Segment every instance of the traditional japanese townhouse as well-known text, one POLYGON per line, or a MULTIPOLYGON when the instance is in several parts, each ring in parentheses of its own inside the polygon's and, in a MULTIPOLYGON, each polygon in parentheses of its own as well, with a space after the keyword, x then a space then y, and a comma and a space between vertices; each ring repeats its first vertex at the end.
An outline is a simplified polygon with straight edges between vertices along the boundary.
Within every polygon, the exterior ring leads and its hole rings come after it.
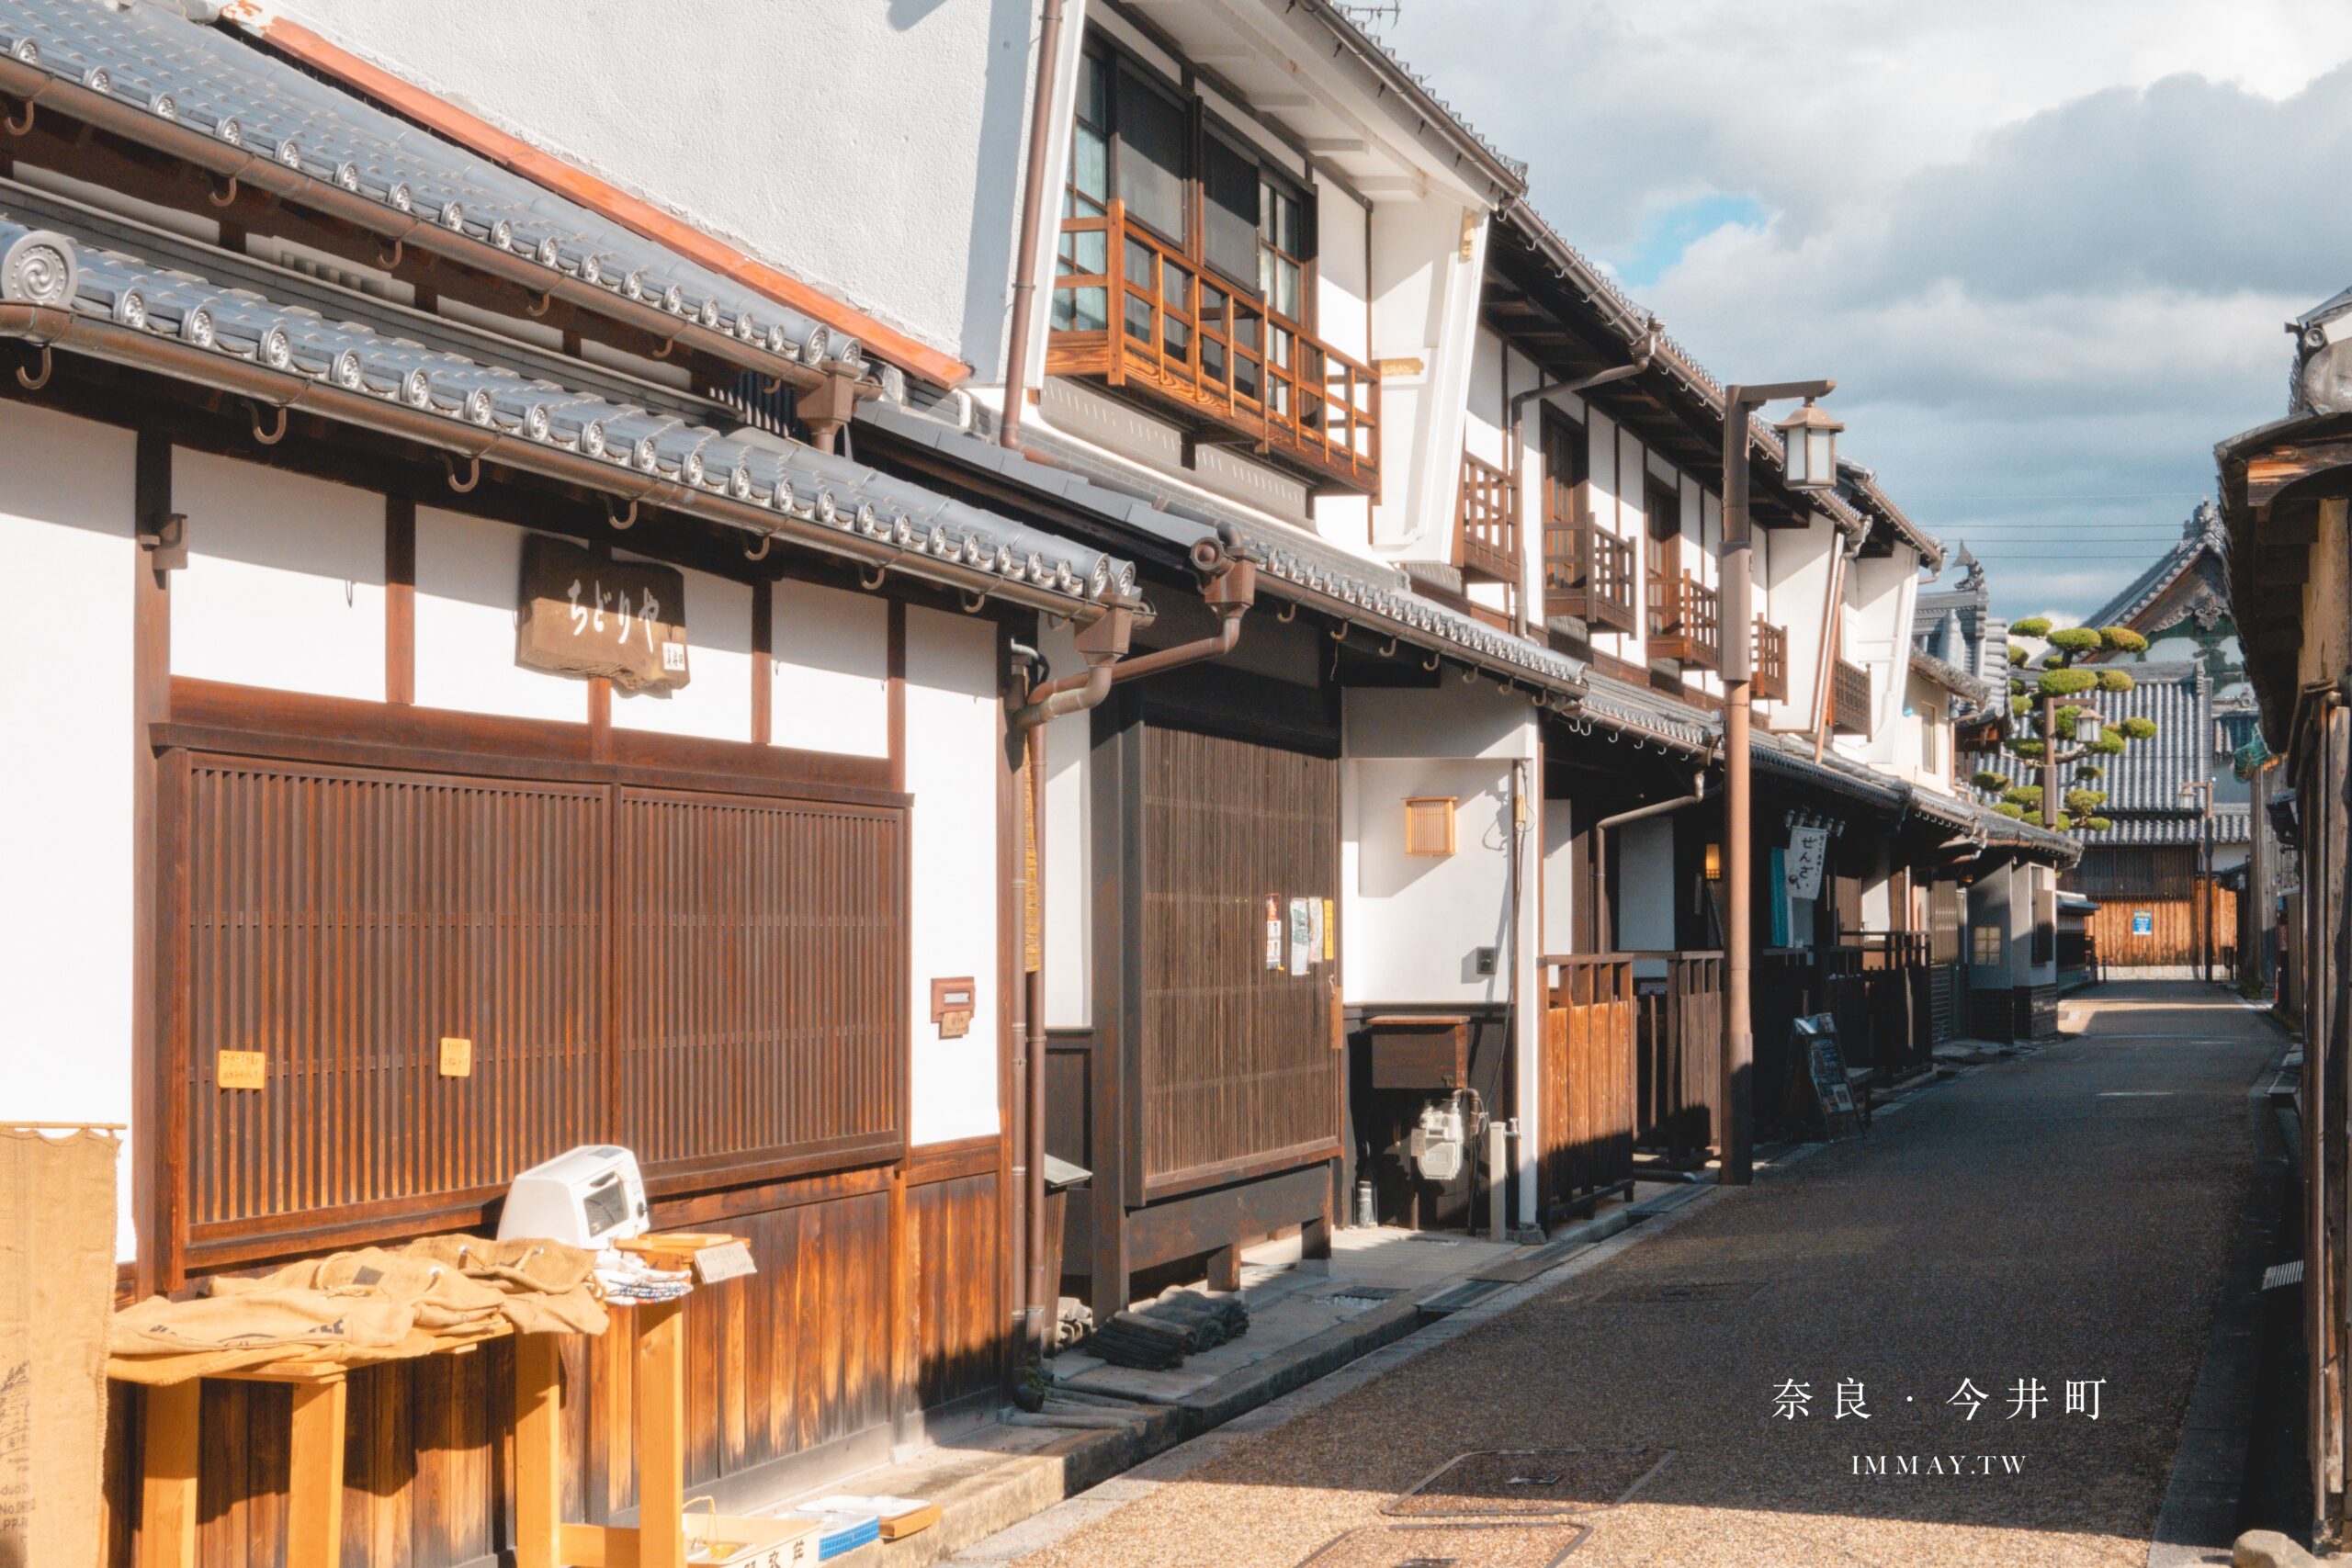
POLYGON ((2267 807, 2301 869, 2282 963, 2291 969, 2304 1046, 2297 1105, 2304 1142, 2299 1168, 2304 1210, 2304 1340, 2309 1367, 2308 1426, 2316 1547, 2339 1551, 2347 1539, 2346 1451, 2352 1451, 2352 1402, 2346 1401, 2345 1345, 2352 1341, 2352 1293, 2346 1289, 2346 1190, 2352 1183, 2346 1120, 2347 1062, 2352 1062, 2352 965, 2347 965, 2348 801, 2352 796, 2352 535, 2347 529, 2347 499, 2352 491, 2352 353, 2343 346, 2352 325, 2352 294, 2339 296, 2298 321, 2289 417, 2225 440, 2217 448, 2221 509, 2227 538, 2230 593, 2267 748, 2280 759, 2283 783, 2267 807))
MULTIPOLYGON (((830 451, 851 406, 899 399, 930 359, 809 292, 756 288, 173 9, 28 0, 0 17, 0 558, 39 592, 33 630, 57 676, 11 682, 0 714, 41 760, 6 784, 6 858, 24 887, 0 939, 0 977, 36 1050, 13 1059, 11 1113, 130 1122, 119 1250, 130 1291, 169 1290, 316 1250, 487 1225, 512 1175, 575 1144, 617 1142, 643 1160, 656 1224, 742 1233, 758 1272, 701 1292, 688 1318, 690 1480, 730 1505, 753 1505, 994 1413, 1020 1288, 1015 1052, 1022 953, 1016 649, 1049 616, 1106 669, 1143 612, 1132 563, 830 451)), ((345 1561, 426 1565, 493 1561, 513 1518, 501 1445, 514 1383, 505 1343, 353 1377, 345 1561)), ((204 1558, 282 1551, 285 1392, 208 1384, 198 1509, 204 1558)), ((628 1336, 569 1348, 570 1517, 599 1521, 632 1506, 628 1336)), ((117 1396, 114 1560, 134 1551, 138 1401, 117 1396)))
MULTIPOLYGON (((490 146, 532 127, 637 188, 667 192, 803 278, 842 282, 875 320, 952 364, 912 379, 906 411, 861 401, 842 437, 944 488, 1133 552, 1159 621, 1137 641, 1153 679, 1059 691, 1042 731, 1044 940, 1037 949, 1039 1128, 1092 1177, 1072 1201, 1063 1264, 1099 1306, 1124 1305, 1134 1277, 1177 1265, 1229 1275, 1236 1243, 1268 1230, 1328 1224, 1333 1189, 1366 1143, 1345 1125, 1351 1021, 1417 1009, 1459 1014, 1487 1109, 1521 1118, 1507 1179, 1520 1216, 1535 1210, 1535 1107, 1515 1102, 1537 1049, 1532 897, 1536 704, 1574 695, 1579 664, 1512 635, 1487 589, 1453 595, 1408 573, 1451 552, 1471 340, 1487 214, 1521 191, 1522 176, 1329 4, 1067 5, 1031 20, 1019 7, 944 6, 902 27, 820 6, 741 7, 746 39, 825 37, 831 88, 855 102, 923 101, 926 136, 882 148, 853 117, 778 118, 759 48, 708 60, 701 104, 752 162, 786 171, 789 209, 736 195, 593 108, 605 97, 504 70, 481 28, 527 39, 537 17, 497 9, 465 39, 338 0, 300 0, 300 22, 256 12, 245 20, 270 43, 490 146), (845 254, 840 239, 872 230, 874 190, 929 220, 917 243, 845 254), (1408 820, 1454 852, 1406 857, 1408 820), (442 100, 460 96, 485 119, 460 125, 442 100), (1281 956, 1268 966, 1269 899, 1281 956)), ((1085 671, 1085 654, 1052 626, 1036 632, 1028 676, 1055 683, 1085 671)), ((584 51, 580 69, 624 97, 638 91, 644 61, 618 46, 584 51)))
MULTIPOLYGON (((1690 1093, 1712 1094, 1722 968, 1722 807, 1703 783, 1719 727, 1722 386, 1522 201, 1499 220, 1489 248, 1453 560, 1504 558, 1510 595, 1493 598, 1560 651, 1589 661, 1586 702, 1545 734, 1545 938, 1564 976, 1630 969, 1640 1015, 1636 1118, 1643 1142, 1687 1150, 1690 1093), (1604 707, 1650 718, 1635 751, 1587 720, 1604 707)), ((1848 466, 1836 492, 1813 497, 1780 483, 1781 448, 1758 423, 1755 491, 1757 616, 1749 630, 1757 683, 1758 1114, 1785 1119, 1789 1023, 1798 1013, 1838 1010, 1848 1021, 1849 1058, 1891 1079, 1927 1066, 1928 1008, 1913 1003, 1928 962, 1916 896, 1952 857, 1949 839, 1977 828, 1979 810, 1950 791, 1949 769, 1924 766, 1929 746, 1951 755, 1948 714, 1915 710, 1908 698, 1915 581, 1942 552, 1864 470, 1848 466), (1791 842, 1818 834, 1832 846, 1821 884, 1792 897, 1787 870, 1791 842)))

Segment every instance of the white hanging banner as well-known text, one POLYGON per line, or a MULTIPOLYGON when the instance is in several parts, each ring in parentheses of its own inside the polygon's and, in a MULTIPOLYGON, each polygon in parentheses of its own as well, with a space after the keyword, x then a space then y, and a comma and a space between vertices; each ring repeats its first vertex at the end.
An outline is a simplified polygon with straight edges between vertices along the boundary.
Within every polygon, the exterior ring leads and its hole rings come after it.
POLYGON ((1792 898, 1810 900, 1819 898, 1830 833, 1826 827, 1813 826, 1792 828, 1786 860, 1786 883, 1788 896, 1792 898))

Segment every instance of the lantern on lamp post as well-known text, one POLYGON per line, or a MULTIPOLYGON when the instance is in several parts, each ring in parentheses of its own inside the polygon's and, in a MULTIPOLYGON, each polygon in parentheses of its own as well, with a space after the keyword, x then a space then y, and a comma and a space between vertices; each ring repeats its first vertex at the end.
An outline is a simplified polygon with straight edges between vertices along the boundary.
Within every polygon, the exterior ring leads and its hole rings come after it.
POLYGON ((2075 710, 2075 740, 2086 750, 2096 748, 2103 733, 2103 716, 2096 707, 2086 706, 2075 710))
POLYGON ((1784 470, 1786 485, 1794 490, 1812 491, 1828 491, 1837 483, 1836 437, 1845 427, 1807 397, 1802 406, 1773 425, 1785 445, 1784 470))

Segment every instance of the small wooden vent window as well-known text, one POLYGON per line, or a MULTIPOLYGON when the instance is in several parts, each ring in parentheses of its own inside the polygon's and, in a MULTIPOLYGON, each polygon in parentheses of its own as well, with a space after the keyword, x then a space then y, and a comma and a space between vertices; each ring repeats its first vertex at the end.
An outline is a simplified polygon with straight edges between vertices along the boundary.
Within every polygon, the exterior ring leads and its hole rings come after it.
POLYGON ((2005 960, 2005 931, 1998 924, 1978 924, 1972 928, 1972 963, 1981 966, 2000 965, 2005 960))
POLYGON ((1456 853, 1456 796, 1409 796, 1405 800, 1406 826, 1406 852, 1408 855, 1443 857, 1456 853))

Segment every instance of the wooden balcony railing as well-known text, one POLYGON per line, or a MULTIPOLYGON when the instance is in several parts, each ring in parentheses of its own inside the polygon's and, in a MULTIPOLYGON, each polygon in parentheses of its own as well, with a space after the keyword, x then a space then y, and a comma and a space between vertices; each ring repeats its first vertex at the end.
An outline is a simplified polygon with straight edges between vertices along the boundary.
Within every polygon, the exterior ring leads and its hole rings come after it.
POLYGON ((1717 592, 1685 573, 1672 581, 1654 571, 1648 577, 1648 656, 1710 669, 1718 667, 1720 658, 1720 605, 1717 592))
POLYGON ((1046 367, 1048 374, 1097 377, 1305 475, 1324 488, 1374 495, 1379 491, 1380 385, 1371 368, 1310 335, 1255 298, 1229 288, 1182 252, 1126 220, 1123 203, 1114 201, 1105 214, 1064 220, 1046 367))
POLYGON ((1521 577, 1517 488, 1508 472, 1465 452, 1462 458, 1458 503, 1455 561, 1466 579, 1504 583, 1510 591, 1508 597, 1514 599, 1521 577))
POLYGON ((1785 629, 1767 622, 1759 615, 1754 621, 1752 695, 1758 700, 1786 701, 1789 694, 1787 640, 1785 629))
POLYGON ((1589 515, 1581 520, 1548 522, 1544 534, 1544 615, 1547 618, 1566 616, 1583 618, 1592 630, 1611 629, 1630 634, 1640 630, 1631 542, 1601 530, 1589 515))
POLYGON ((1840 658, 1832 661, 1831 721, 1833 729, 1851 734, 1865 735, 1870 734, 1871 686, 1869 671, 1840 658))

